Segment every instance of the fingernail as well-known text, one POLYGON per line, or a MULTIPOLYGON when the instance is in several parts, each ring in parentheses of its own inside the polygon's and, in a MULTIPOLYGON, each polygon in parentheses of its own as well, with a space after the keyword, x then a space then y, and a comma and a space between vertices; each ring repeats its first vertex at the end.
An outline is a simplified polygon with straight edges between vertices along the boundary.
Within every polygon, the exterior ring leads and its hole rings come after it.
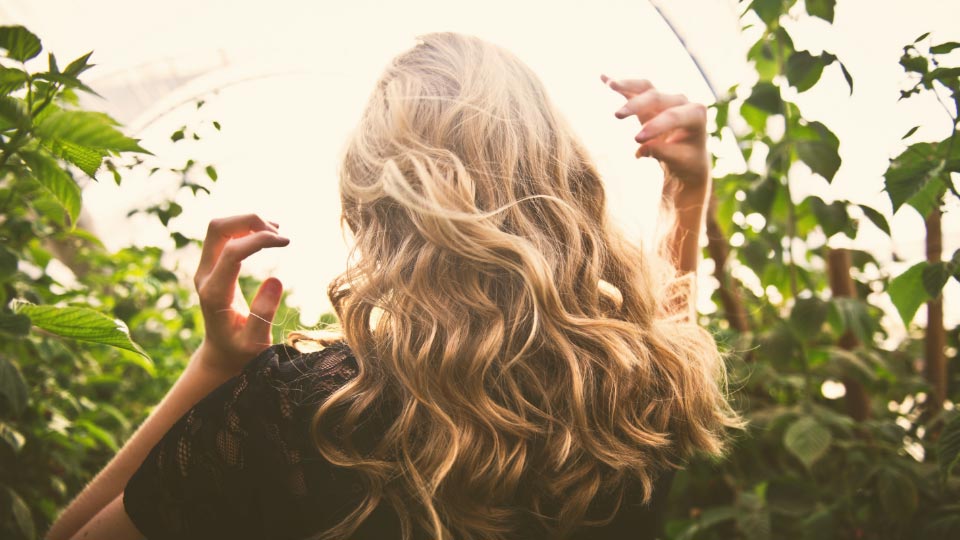
POLYGON ((617 118, 622 118, 626 116, 630 113, 628 107, 625 106, 614 113, 617 118))
POLYGON ((643 130, 641 130, 641 131, 635 138, 636 141, 641 143, 645 141, 649 138, 649 134, 647 133, 643 130))
POLYGON ((268 278, 264 283, 265 291, 273 295, 278 296, 281 294, 283 289, 282 284, 278 279, 274 278, 268 278))

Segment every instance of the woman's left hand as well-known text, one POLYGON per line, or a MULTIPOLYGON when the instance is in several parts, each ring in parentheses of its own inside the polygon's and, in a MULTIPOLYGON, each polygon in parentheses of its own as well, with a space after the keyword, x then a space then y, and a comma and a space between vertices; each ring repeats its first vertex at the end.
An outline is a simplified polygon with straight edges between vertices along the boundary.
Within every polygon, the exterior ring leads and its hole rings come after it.
POLYGON ((287 246, 290 240, 278 234, 277 225, 251 214, 218 219, 210 221, 199 266, 194 279, 199 296, 205 324, 205 337, 198 356, 203 364, 227 375, 239 372, 247 362, 271 344, 272 320, 279 306, 283 289, 280 281, 270 277, 262 283, 249 307, 239 287, 238 280, 243 260, 262 249, 287 246))
POLYGON ((707 135, 706 125, 707 119, 706 108, 703 104, 690 102, 683 94, 662 94, 648 80, 613 80, 604 75, 600 78, 612 89, 627 98, 626 104, 614 114, 618 118, 637 117, 643 127, 634 139, 641 144, 636 154, 637 158, 645 156, 657 159, 664 170, 667 182, 674 188, 704 188, 709 185, 710 173, 710 158, 706 147, 707 135))

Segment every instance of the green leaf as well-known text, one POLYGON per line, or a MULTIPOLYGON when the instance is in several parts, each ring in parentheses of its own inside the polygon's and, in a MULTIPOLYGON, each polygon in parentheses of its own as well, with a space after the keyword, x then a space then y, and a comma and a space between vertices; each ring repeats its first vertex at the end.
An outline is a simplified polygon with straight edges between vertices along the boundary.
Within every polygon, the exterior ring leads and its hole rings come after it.
POLYGON ((20 301, 15 307, 16 311, 30 317, 33 325, 60 336, 73 339, 103 344, 138 353, 147 358, 147 353, 132 341, 127 326, 123 321, 111 318, 92 309, 81 307, 61 307, 31 304, 20 301))
POLYGON ((910 129, 901 139, 901 140, 905 140, 911 136, 918 130, 920 126, 918 125, 910 129))
POLYGON ((775 55, 773 51, 773 46, 769 39, 761 39, 754 44, 748 52, 748 60, 752 61, 761 81, 770 82, 779 72, 779 66, 775 55))
POLYGON ((4 357, 0 357, 0 406, 0 410, 15 417, 19 416, 25 410, 28 400, 29 392, 25 381, 17 365, 13 363, 4 357))
POLYGON ((94 65, 87 63, 93 52, 91 51, 71 62, 63 71, 64 74, 69 76, 76 77, 80 75, 80 74, 94 66, 94 65))
POLYGON ((790 324, 802 339, 807 340, 811 339, 817 336, 827 318, 829 307, 827 303, 816 297, 802 298, 797 300, 792 309, 790 315, 790 324))
POLYGON ((21 153, 21 157, 31 170, 35 179, 42 185, 47 188, 57 201, 67 212, 70 218, 71 226, 75 224, 80 212, 82 197, 79 185, 60 166, 54 159, 42 152, 36 151, 25 151, 21 153))
POLYGON ((9 488, 4 488, 7 492, 10 503, 10 507, 9 511, 20 532, 22 538, 29 540, 34 540, 36 533, 33 517, 29 508, 19 495, 13 490, 9 488))
POLYGON ((25 442, 25 437, 19 432, 4 422, 0 422, 0 439, 6 443, 14 453, 19 453, 25 442))
POLYGON ((48 81, 61 84, 64 88, 75 88, 96 96, 101 97, 98 93, 75 77, 70 75, 58 73, 42 73, 34 75, 34 79, 48 81))
POLYGON ((753 210, 761 214, 765 219, 769 220, 771 211, 775 198, 781 187, 781 185, 777 178, 771 176, 767 176, 760 181, 753 184, 746 195, 746 201, 753 210))
POLYGON ((861 210, 863 211, 865 216, 877 227, 890 237, 891 231, 888 223, 884 215, 871 207, 864 205, 858 205, 861 210))
MULTIPOLYGON (((213 121, 212 123, 214 127, 217 131, 220 131, 221 129, 221 124, 217 121, 213 121)), ((724 125, 726 124, 722 124, 720 125, 724 125)))
POLYGON ((18 90, 24 86, 27 80, 27 74, 23 71, 19 69, 0 66, 0 94, 6 95, 18 90))
POLYGON ((4 281, 16 273, 18 268, 18 256, 4 247, 0 245, 0 282, 4 281))
POLYGON ((23 62, 36 57, 41 52, 42 48, 41 40, 35 35, 24 27, 19 26, 4 26, 0 27, 0 48, 7 50, 6 57, 23 62))
POLYGON ((835 134, 820 122, 810 122, 802 127, 812 130, 818 135, 815 139, 799 140, 796 144, 797 156, 815 173, 825 178, 828 182, 832 181, 841 164, 841 159, 839 155, 839 140, 835 134))
POLYGON ((750 6, 764 23, 769 26, 773 23, 778 20, 785 10, 783 0, 753 0, 750 6))
POLYGON ((937 444, 937 454, 940 473, 944 481, 951 475, 954 469, 960 462, 960 414, 954 414, 944 427, 937 444))
POLYGON ((173 133, 170 138, 172 142, 176 142, 181 140, 185 138, 184 128, 181 128, 173 133))
POLYGON ((903 472, 888 465, 877 472, 877 492, 881 507, 888 516, 894 517, 898 521, 906 521, 917 509, 919 502, 919 498, 915 482, 903 472))
POLYGON ((939 296, 950 275, 947 263, 940 261, 941 262, 931 263, 922 269, 922 282, 925 290, 930 298, 935 298, 939 296))
POLYGON ((913 42, 914 44, 918 43, 929 36, 931 32, 926 32, 917 37, 913 42))
POLYGON ((36 134, 42 138, 68 142, 87 148, 112 152, 131 152, 150 153, 139 146, 139 141, 128 137, 115 128, 116 122, 106 114, 86 111, 56 110, 45 116, 38 124, 35 130, 36 134))
POLYGON ((783 102, 778 88, 770 82, 761 82, 754 86, 752 93, 745 101, 745 103, 770 114, 782 114, 783 102))
POLYGON ((848 70, 843 62, 838 61, 844 78, 849 88, 849 95, 852 96, 854 88, 854 82, 853 78, 851 74, 848 70))
POLYGON ((740 114, 743 118, 753 130, 755 133, 760 134, 764 133, 766 129, 766 122, 769 114, 747 103, 741 105, 739 110, 740 114))
POLYGON ((825 55, 815 56, 811 55, 808 51, 798 51, 789 57, 786 66, 786 76, 789 84, 795 87, 799 92, 803 92, 813 87, 820 78, 824 67, 830 62, 825 62, 825 55))
POLYGON ((960 43, 956 42, 946 42, 930 47, 930 53, 935 54, 946 54, 956 49, 960 48, 960 43))
POLYGON ((0 331, 14 336, 24 336, 29 333, 30 325, 30 321, 27 316, 7 313, 0 313, 0 331))
POLYGON ((835 0, 805 0, 806 9, 808 14, 812 16, 818 17, 828 22, 833 23, 834 21, 834 16, 835 0))
POLYGON ((22 129, 30 128, 31 120, 26 108, 26 104, 22 99, 5 96, 0 96, 0 119, 4 120, 7 126, 22 129))
POLYGON ((829 204, 825 203, 822 199, 816 196, 811 196, 807 199, 812 210, 825 234, 828 238, 848 228, 851 221, 847 211, 847 206, 845 202, 839 201, 835 201, 829 204))
POLYGON ((171 232, 170 235, 173 240, 174 240, 176 248, 179 249, 184 247, 190 244, 193 240, 178 232, 171 232))
POLYGON ((739 530, 742 531, 746 540, 768 540, 771 536, 771 516, 762 498, 755 493, 741 492, 736 498, 737 515, 736 522, 739 530))
POLYGON ((48 142, 47 147, 51 153, 58 156, 81 169, 81 170, 92 178, 94 178, 101 165, 106 155, 104 152, 78 145, 70 142, 53 140, 48 142))
POLYGON ((885 190, 890 198, 894 212, 923 190, 941 172, 937 169, 942 162, 938 154, 938 148, 935 143, 921 142, 910 146, 898 156, 892 160, 885 174, 885 190))
POLYGON ((926 74, 929 69, 929 65, 928 61, 925 57, 913 55, 906 51, 901 57, 899 62, 905 71, 921 74, 926 74))
POLYGON ((920 306, 929 299, 923 280, 923 273, 928 263, 924 261, 914 265, 901 274, 891 280, 888 286, 888 293, 898 312, 905 326, 909 326, 920 306))
POLYGON ((216 182, 218 178, 218 175, 216 170, 213 165, 208 165, 205 169, 207 175, 212 181, 216 182))
POLYGON ((930 215, 933 210, 940 207, 947 188, 945 181, 946 177, 942 174, 933 174, 923 187, 908 200, 907 204, 915 209, 920 215, 925 217, 930 215))
POLYGON ((868 363, 856 353, 837 347, 833 347, 829 349, 830 357, 830 365, 836 369, 837 375, 841 377, 852 376, 860 380, 872 381, 876 379, 877 375, 868 363))
POLYGON ((826 453, 832 442, 832 435, 829 430, 812 417, 805 416, 792 423, 785 433, 783 440, 785 448, 802 462, 807 470, 826 453))
POLYGON ((106 430, 87 420, 81 420, 76 423, 75 427, 85 430, 92 438, 108 448, 113 452, 117 452, 119 447, 114 436, 106 430))

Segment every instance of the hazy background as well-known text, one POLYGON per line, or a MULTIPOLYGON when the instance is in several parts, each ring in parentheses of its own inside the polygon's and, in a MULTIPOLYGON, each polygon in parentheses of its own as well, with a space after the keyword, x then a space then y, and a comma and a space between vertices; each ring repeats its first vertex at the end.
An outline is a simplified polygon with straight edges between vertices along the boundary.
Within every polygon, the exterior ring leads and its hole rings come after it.
MULTIPOLYGON (((117 0, 1 0, 0 21, 25 25, 43 39, 45 49, 56 53, 61 65, 93 48, 95 68, 84 79, 107 99, 90 103, 118 117, 143 144, 170 166, 181 165, 188 157, 216 165, 220 179, 211 196, 180 194, 185 214, 171 222, 174 229, 200 238, 210 217, 253 211, 279 222, 292 241, 288 248, 255 256, 247 267, 257 275, 277 275, 295 294, 290 303, 303 307, 309 320, 328 308, 325 285, 344 268, 346 249, 338 228, 339 206, 336 189, 337 159, 378 75, 392 56, 414 44, 415 35, 433 31, 457 31, 476 35, 511 49, 542 77, 552 97, 590 149, 608 185, 612 213, 635 239, 649 239, 655 227, 661 172, 652 159, 634 160, 636 122, 613 118, 623 100, 598 81, 601 72, 616 78, 647 78, 667 92, 681 92, 708 104, 713 96, 681 43, 652 5, 660 5, 719 91, 745 78, 746 39, 739 34, 738 15, 742 8, 734 0, 465 2, 421 0, 399 2, 211 1, 134 2, 117 0), (202 141, 172 145, 168 135, 182 125, 199 126, 202 141), (209 123, 214 119, 223 125, 218 134, 209 123), (206 105, 197 111, 194 100, 205 99, 206 105)), ((856 79, 851 97, 836 64, 825 70, 823 83, 797 98, 807 119, 823 121, 840 136, 843 164, 832 185, 801 172, 792 179, 796 199, 814 191, 826 200, 844 198, 889 209, 881 178, 889 158, 902 150, 901 136, 918 124, 920 138, 945 137, 949 124, 939 104, 930 99, 896 103, 906 78, 897 64, 903 45, 931 30, 935 41, 957 40, 960 3, 953 0, 892 1, 840 0, 834 26, 812 18, 790 27, 798 49, 823 47, 838 55, 856 79)), ((84 211, 98 233, 113 249, 131 243, 173 245, 153 217, 126 218, 127 210, 167 198, 177 187, 171 178, 127 176, 125 189, 117 189, 106 173, 100 182, 85 186, 84 211)), ((913 211, 899 213, 891 222, 896 253, 907 260, 923 257, 922 222, 913 211)), ((901 268, 887 257, 889 240, 866 223, 854 245, 875 251, 895 274, 901 268)), ((950 254, 960 243, 960 211, 944 215, 944 252, 950 254)), ((740 168, 727 142, 712 142, 722 157, 718 173, 740 168)), ((946 325, 956 324, 958 287, 952 280, 947 287, 946 325)), ((709 310, 713 280, 706 265, 701 273, 700 310, 709 310)), ((181 268, 188 275, 195 264, 188 255, 181 268)), ((886 322, 897 333, 903 328, 895 317, 886 322)))

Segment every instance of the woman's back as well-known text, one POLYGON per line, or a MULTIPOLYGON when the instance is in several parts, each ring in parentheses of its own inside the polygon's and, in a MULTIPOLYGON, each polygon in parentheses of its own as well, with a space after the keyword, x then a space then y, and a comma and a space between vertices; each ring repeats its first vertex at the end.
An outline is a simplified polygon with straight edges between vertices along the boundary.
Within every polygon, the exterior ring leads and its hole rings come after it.
MULTIPOLYGON (((318 352, 302 354, 288 346, 276 346, 266 350, 247 365, 243 372, 199 403, 167 433, 127 485, 123 505, 138 529, 150 539, 233 538, 301 539, 314 537, 337 524, 361 503, 365 489, 359 475, 329 463, 317 451, 310 435, 310 422, 319 403, 357 374, 358 366, 347 345, 339 341, 318 352)), ((657 479, 651 501, 645 505, 639 484, 627 490, 623 504, 601 497, 590 512, 598 519, 614 517, 604 525, 579 528, 570 539, 652 539, 657 537, 673 472, 668 470, 657 479)), ((401 540, 400 523, 390 505, 381 503, 350 538, 354 540, 401 540)), ((529 540, 550 538, 531 515, 507 538, 529 540)), ((382 433, 383 421, 373 421, 363 427, 363 443, 373 444, 382 433)), ((414 538, 430 537, 418 530, 414 538)))

